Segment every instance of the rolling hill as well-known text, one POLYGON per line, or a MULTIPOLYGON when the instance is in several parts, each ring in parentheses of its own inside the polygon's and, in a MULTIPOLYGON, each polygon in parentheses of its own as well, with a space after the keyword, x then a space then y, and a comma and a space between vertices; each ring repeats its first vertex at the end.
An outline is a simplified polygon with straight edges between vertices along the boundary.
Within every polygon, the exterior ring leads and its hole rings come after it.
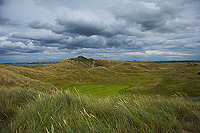
POLYGON ((186 95, 195 97, 200 96, 200 63, 196 62, 158 62, 116 61, 88 59, 84 57, 80 56, 75 58, 64 60, 56 64, 46 65, 16 65, 0 64, 0 132, 4 133, 17 132, 108 132, 180 132, 198 132, 200 129, 199 123, 200 113, 200 104, 199 100, 182 98, 186 95))
POLYGON ((23 86, 42 90, 51 90, 57 88, 60 90, 66 86, 75 85, 87 84, 88 81, 91 84, 110 84, 129 85, 131 88, 124 90, 124 93, 145 94, 156 94, 171 95, 175 93, 179 93, 183 95, 196 96, 200 96, 200 73, 199 75, 200 67, 200 63, 181 62, 175 63, 162 63, 148 62, 126 61, 113 61, 96 59, 88 59, 82 56, 78 56, 80 57, 64 60, 56 64, 46 65, 14 65, 0 64, 0 76, 1 80, 0 85, 2 87, 10 88, 16 86, 23 86))

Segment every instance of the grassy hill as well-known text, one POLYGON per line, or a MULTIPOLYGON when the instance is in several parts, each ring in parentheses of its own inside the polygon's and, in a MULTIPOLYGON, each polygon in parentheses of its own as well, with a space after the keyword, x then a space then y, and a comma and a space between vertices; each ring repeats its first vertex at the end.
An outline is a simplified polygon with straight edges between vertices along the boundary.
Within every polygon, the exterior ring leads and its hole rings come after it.
POLYGON ((25 68, 21 68, 16 66, 8 65, 2 65, 0 68, 0 85, 1 89, 5 88, 9 89, 15 87, 23 87, 33 89, 40 91, 46 92, 47 91, 49 92, 53 90, 56 90, 56 88, 53 84, 46 82, 42 82, 42 81, 37 79, 37 77, 41 77, 45 78, 45 76, 43 72, 39 72, 36 70, 29 69, 25 68))
POLYGON ((21 133, 28 132, 132 132, 145 132, 149 133, 153 132, 157 133, 162 132, 200 132, 200 101, 183 98, 186 96, 200 96, 200 62, 163 62, 154 63, 156 62, 116 61, 88 59, 81 56, 75 58, 64 60, 56 64, 46 65, 14 65, 0 64, 0 132, 4 133, 17 132, 21 133))
POLYGON ((27 86, 33 88, 38 88, 38 86, 42 87, 46 90, 56 88, 60 90, 66 86, 87 84, 88 81, 91 84, 113 84, 128 85, 131 87, 123 91, 124 93, 145 94, 149 94, 172 95, 178 93, 184 95, 186 94, 190 96, 200 96, 200 73, 200 63, 181 62, 175 63, 165 63, 145 62, 129 61, 131 62, 123 61, 115 61, 88 59, 84 57, 80 56, 79 57, 66 60, 64 60, 56 64, 46 65, 22 65, 18 66, 12 65, 0 65, 0 72, 1 70, 0 78, 2 79, 0 85, 5 87, 22 86, 27 86))

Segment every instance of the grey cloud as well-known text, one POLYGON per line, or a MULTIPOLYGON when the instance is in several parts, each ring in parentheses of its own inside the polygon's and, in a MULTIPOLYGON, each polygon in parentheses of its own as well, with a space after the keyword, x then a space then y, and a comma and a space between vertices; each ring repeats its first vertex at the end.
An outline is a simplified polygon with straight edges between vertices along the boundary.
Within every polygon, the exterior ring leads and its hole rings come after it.
MULTIPOLYGON (((0 49, 1 47, 0 52, 0 54, 11 53, 17 52, 24 53, 33 53, 29 51, 33 51, 33 50, 25 48, 23 48, 19 46, 4 46, 2 47, 1 45, 0 49)), ((36 49, 38 53, 40 51, 36 49)))
POLYGON ((147 35, 143 32, 142 32, 140 27, 136 25, 130 24, 122 20, 122 21, 114 19, 112 20, 113 22, 106 23, 105 19, 100 18, 95 14, 93 12, 76 10, 74 11, 71 10, 67 11, 65 15, 61 17, 57 17, 57 19, 55 19, 56 23, 55 24, 51 24, 47 22, 42 22, 38 20, 33 20, 35 21, 30 22, 28 26, 34 29, 43 29, 50 30, 55 33, 57 34, 61 34, 69 36, 77 36, 81 35, 86 36, 98 35, 106 37, 112 37, 119 34, 130 36, 135 36, 141 38, 141 37, 145 37, 147 35))
POLYGON ((175 19, 175 20, 168 23, 164 26, 163 27, 159 27, 158 30, 161 32, 169 32, 167 33, 174 32, 179 32, 179 31, 181 32, 186 31, 186 32, 194 29, 194 28, 199 26, 199 22, 194 20, 180 19, 175 19))
POLYGON ((107 29, 104 30, 101 35, 109 38, 117 35, 133 36, 140 38, 142 38, 146 36, 146 33, 141 31, 141 29, 136 26, 130 25, 124 22, 116 21, 114 22, 113 23, 108 25, 107 29))
POLYGON ((109 45, 107 46, 118 47, 132 42, 128 40, 126 36, 120 35, 116 35, 118 36, 115 36, 111 38, 109 38, 107 44, 109 45))
POLYGON ((64 32, 68 32, 82 35, 89 36, 95 35, 99 35, 101 34, 103 30, 107 28, 107 25, 102 22, 103 21, 89 20, 85 20, 85 19, 81 17, 76 19, 68 19, 68 17, 66 16, 61 18, 56 19, 56 20, 58 24, 59 25, 64 27, 64 32))
POLYGON ((55 40, 59 40, 65 38, 64 36, 56 34, 49 32, 29 32, 25 33, 16 33, 12 34, 12 36, 10 37, 19 38, 25 39, 36 40, 53 40, 51 41, 55 40))
POLYGON ((184 19, 182 15, 181 17, 181 12, 183 12, 186 8, 190 7, 191 9, 192 5, 188 6, 184 6, 189 3, 185 3, 181 1, 166 1, 158 2, 154 1, 155 3, 155 8, 150 8, 145 6, 140 2, 133 2, 125 4, 118 6, 114 6, 109 8, 109 10, 114 16, 117 20, 124 20, 128 23, 135 24, 135 23, 141 26, 144 30, 148 31, 148 30, 160 32, 166 32, 166 30, 169 26, 170 27, 168 23, 175 25, 171 29, 167 30, 172 32, 175 31, 177 29, 185 29, 185 27, 188 27, 192 25, 186 25, 186 23, 181 23, 181 22, 177 24, 173 23, 174 20, 178 18, 180 18, 184 19))
POLYGON ((118 47, 124 49, 128 49, 133 51, 136 50, 142 51, 142 48, 144 44, 145 43, 140 41, 135 37, 123 35, 117 35, 110 38, 107 38, 107 43, 106 41, 107 47, 111 47, 109 48, 113 47, 117 48, 118 47))
MULTIPOLYGON (((44 23, 38 20, 35 20, 29 23, 29 27, 33 28, 34 29, 44 29, 49 30, 57 34, 59 34, 67 36, 77 36, 81 35, 86 36, 90 36, 97 35, 107 37, 109 38, 120 34, 123 35, 131 36, 135 36, 141 38, 146 36, 146 33, 143 32, 136 28, 126 24, 119 24, 120 22, 110 25, 107 25, 102 22, 97 22, 93 21, 89 22, 83 21, 75 21, 67 20, 64 18, 58 18, 60 19, 56 19, 57 23, 58 24, 53 25, 49 23, 44 23)), ((15 37, 17 36, 12 36, 15 37)))
POLYGON ((7 38, 7 37, 4 37, 0 38, 0 54, 11 53, 15 52, 26 53, 34 53, 32 52, 36 53, 45 51, 47 48, 40 46, 36 46, 34 43, 34 41, 27 40, 23 42, 20 40, 12 40, 12 41, 7 38))
POLYGON ((0 24, 3 25, 7 25, 10 21, 10 19, 5 17, 0 16, 0 24))
POLYGON ((74 36, 64 36, 59 34, 51 33, 50 31, 46 32, 48 31, 44 32, 36 33, 31 32, 25 33, 18 33, 12 34, 11 39, 8 40, 11 41, 14 43, 19 41, 22 42, 27 45, 30 41, 36 46, 55 47, 56 47, 61 50, 62 49, 69 49, 74 50, 72 49, 87 48, 95 48, 97 49, 101 48, 114 47, 125 46, 137 48, 139 47, 136 40, 136 37, 132 36, 121 35, 117 35, 107 38, 107 37, 95 35, 91 36, 80 36, 82 35, 74 36))
POLYGON ((137 23, 137 24, 142 26, 145 30, 152 30, 164 25, 165 25, 166 19, 168 16, 167 14, 165 15, 157 9, 150 9, 144 6, 141 3, 137 2, 133 2, 135 3, 130 3, 118 6, 119 7, 112 7, 109 9, 111 13, 115 16, 115 18, 119 20, 122 19, 128 22, 129 23, 137 23))
POLYGON ((18 33, 12 34, 12 36, 11 37, 15 39, 10 39, 14 42, 15 41, 19 41, 17 40, 22 39, 21 41, 23 41, 25 43, 29 40, 33 42, 34 44, 35 45, 40 46, 53 47, 57 47, 63 43, 62 41, 68 38, 69 37, 67 37, 53 33, 49 31, 41 31, 43 32, 39 32, 33 33, 35 32, 22 33, 18 33))
POLYGON ((42 29, 51 30, 51 31, 56 33, 59 34, 76 35, 82 35, 89 36, 96 35, 100 35, 103 30, 105 29, 105 24, 103 27, 101 24, 99 25, 94 22, 95 23, 91 23, 80 21, 75 21, 77 22, 72 21, 68 21, 61 18, 60 19, 56 19, 57 23, 58 24, 53 25, 49 23, 42 23, 41 21, 35 20, 29 23, 29 27, 33 28, 34 29, 42 29))
POLYGON ((0 5, 3 5, 5 2, 5 0, 0 0, 0 5))
POLYGON ((195 18, 199 20, 200 20, 200 16, 196 16, 195 18))
POLYGON ((42 22, 38 20, 35 20, 31 22, 30 21, 29 25, 31 28, 36 29, 48 29, 52 26, 48 23, 42 23, 42 22))
POLYGON ((198 43, 188 44, 187 44, 183 47, 187 48, 192 49, 200 49, 200 43, 196 42, 198 43))
POLYGON ((34 32, 12 34, 11 39, 8 40, 11 41, 14 43, 20 41, 26 44, 31 41, 34 45, 39 46, 52 47, 56 47, 61 50, 62 49, 69 49, 88 48, 97 48, 106 47, 106 42, 105 44, 106 39, 103 37, 95 35, 87 37, 88 36, 75 36, 71 37, 65 36, 59 34, 51 33, 50 31, 48 32, 32 33, 34 32))
POLYGON ((38 20, 36 20, 29 22, 29 25, 28 26, 34 29, 42 29, 51 30, 51 31, 59 34, 64 32, 64 27, 62 27, 58 25, 53 25, 47 22, 42 22, 38 20))
POLYGON ((7 45, 8 46, 4 45, 6 46, 0 46, 0 50, 1 48, 0 53, 0 54, 11 53, 17 52, 20 53, 40 53, 46 50, 46 48, 38 47, 30 47, 27 45, 11 45, 13 46, 7 45))
POLYGON ((4 25, 2 26, 6 25, 10 25, 15 26, 21 25, 19 23, 11 22, 12 21, 8 18, 0 16, 0 25, 4 25))
POLYGON ((100 35, 103 30, 107 28, 107 25, 100 19, 94 14, 90 12, 78 11, 68 11, 65 15, 56 19, 55 18, 56 24, 53 25, 49 23, 44 23, 38 20, 35 20, 29 23, 29 27, 33 28, 34 29, 45 29, 50 30, 58 34, 67 34, 82 35, 89 36, 96 35, 100 35))
POLYGON ((69 39, 65 40, 62 41, 62 45, 59 46, 59 49, 70 49, 74 50, 72 49, 87 48, 97 48, 95 49, 108 47, 106 45, 106 41, 104 37, 102 37, 94 35, 95 36, 85 37, 87 36, 82 36, 70 37, 69 39))

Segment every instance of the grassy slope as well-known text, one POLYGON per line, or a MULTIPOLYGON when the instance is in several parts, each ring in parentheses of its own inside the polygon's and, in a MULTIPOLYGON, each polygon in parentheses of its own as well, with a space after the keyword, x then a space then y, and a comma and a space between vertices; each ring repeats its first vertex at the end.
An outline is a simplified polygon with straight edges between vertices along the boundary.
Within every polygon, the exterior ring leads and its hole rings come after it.
POLYGON ((40 76, 44 74, 42 73, 38 73, 38 71, 36 71, 29 69, 19 67, 10 65, 1 65, 0 70, 0 85, 1 89, 5 88, 9 89, 15 87, 24 87, 33 89, 45 92, 48 91, 56 90, 56 87, 50 83, 43 82, 40 80, 32 78, 32 75, 40 75, 37 77, 42 77, 40 76))
POLYGON ((4 65, 0 65, 0 107, 0 132, 178 132, 182 131, 193 132, 198 132, 200 129, 200 109, 199 101, 194 101, 175 96, 166 98, 161 96, 138 96, 130 95, 114 97, 100 98, 90 97, 82 95, 62 94, 58 92, 52 92, 52 90, 60 89, 67 86, 80 88, 80 92, 84 91, 88 93, 93 93, 92 90, 97 87, 100 87, 100 90, 96 91, 96 96, 102 96, 115 93, 123 88, 131 87, 122 91, 126 93, 143 94, 148 95, 152 94, 171 95, 178 92, 182 94, 186 93, 191 96, 200 96, 200 73, 200 63, 160 63, 130 62, 118 61, 96 60, 79 57, 77 58, 63 61, 57 64, 49 65, 22 66, 4 65), (89 80, 90 87, 86 84, 89 80), (101 89, 106 90, 103 94, 101 89), (52 93, 43 93, 48 91, 52 93))
POLYGON ((200 74, 198 74, 200 67, 200 63, 162 63, 140 62, 132 61, 134 62, 100 60, 88 59, 81 57, 77 57, 69 60, 65 60, 57 64, 47 65, 38 65, 32 66, 30 65, 24 66, 0 65, 0 69, 2 72, 0 76, 3 80, 1 80, 1 86, 12 86, 21 85, 29 86, 34 88, 38 88, 38 86, 42 86, 47 89, 49 86, 56 87, 59 89, 72 85, 76 85, 87 84, 88 81, 91 84, 116 84, 132 86, 130 88, 124 91, 125 93, 144 94, 150 94, 171 95, 178 92, 184 95, 186 94, 190 96, 200 96, 200 74), (6 83, 3 82, 6 81, 6 83))

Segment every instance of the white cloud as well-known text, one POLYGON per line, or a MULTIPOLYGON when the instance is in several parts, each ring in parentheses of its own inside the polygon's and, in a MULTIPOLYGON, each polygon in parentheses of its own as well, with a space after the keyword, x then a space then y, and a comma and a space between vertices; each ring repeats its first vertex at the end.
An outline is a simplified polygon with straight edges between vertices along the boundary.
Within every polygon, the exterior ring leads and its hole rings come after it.
POLYGON ((194 43, 192 44, 187 44, 183 47, 187 48, 196 49, 200 49, 200 43, 194 43))

